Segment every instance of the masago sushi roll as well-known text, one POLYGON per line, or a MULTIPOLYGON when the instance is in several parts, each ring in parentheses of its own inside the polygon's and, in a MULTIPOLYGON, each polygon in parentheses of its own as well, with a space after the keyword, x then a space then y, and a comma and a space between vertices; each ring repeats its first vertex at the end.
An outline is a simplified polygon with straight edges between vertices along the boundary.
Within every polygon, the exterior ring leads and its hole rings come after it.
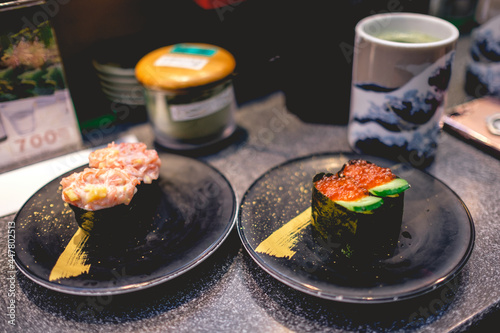
POLYGON ((132 199, 137 191, 137 186, 140 182, 138 178, 119 168, 98 169, 94 168, 85 168, 82 172, 74 173, 62 179, 60 183, 62 187, 62 199, 71 207, 75 214, 75 218, 81 228, 87 231, 91 231, 95 232, 101 230, 112 229, 114 221, 125 221, 127 216, 130 212, 132 199))
POLYGON ((380 167, 372 163, 361 160, 352 160, 347 163, 336 174, 328 173, 319 173, 313 178, 312 201, 312 224, 321 237, 328 239, 330 244, 336 244, 344 256, 349 257, 360 255, 387 255, 394 246, 399 234, 402 219, 404 192, 410 185, 404 180, 395 176, 390 169, 380 167))
POLYGON ((114 142, 109 144, 106 148, 98 149, 89 154, 89 166, 93 168, 119 168, 123 169, 131 175, 137 178, 142 182, 146 184, 150 184, 159 177, 159 173, 161 161, 155 149, 148 149, 145 143, 125 143, 115 144, 114 142))
POLYGON ((388 229, 392 226, 399 226, 402 221, 404 206, 404 195, 406 190, 410 188, 409 184, 406 180, 396 176, 390 168, 384 168, 365 160, 351 160, 346 163, 338 173, 343 177, 347 177, 352 179, 360 186, 368 190, 372 196, 383 198, 384 204, 382 208, 386 221, 385 223, 388 229))

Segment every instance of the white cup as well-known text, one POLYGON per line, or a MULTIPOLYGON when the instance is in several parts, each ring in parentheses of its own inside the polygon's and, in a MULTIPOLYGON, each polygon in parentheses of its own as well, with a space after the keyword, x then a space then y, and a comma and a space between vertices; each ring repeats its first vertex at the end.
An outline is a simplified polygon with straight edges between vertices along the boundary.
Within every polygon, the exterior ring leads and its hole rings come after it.
POLYGON ((377 155, 410 163, 416 166, 426 166, 433 160, 441 127, 441 122, 456 44, 459 34, 458 29, 451 23, 433 16, 413 13, 389 13, 375 15, 364 18, 356 25, 350 112, 348 128, 348 140, 353 150, 362 153, 377 155))

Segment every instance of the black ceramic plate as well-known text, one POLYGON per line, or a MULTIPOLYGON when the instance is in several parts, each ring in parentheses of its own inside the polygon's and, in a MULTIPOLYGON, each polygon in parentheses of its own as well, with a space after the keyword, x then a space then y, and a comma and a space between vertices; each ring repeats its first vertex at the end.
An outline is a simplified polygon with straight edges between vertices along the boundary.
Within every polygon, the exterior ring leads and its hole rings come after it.
POLYGON ((474 244, 474 226, 467 208, 458 196, 447 186, 430 175, 414 168, 375 157, 339 153, 314 155, 293 160, 272 169, 255 181, 243 198, 239 212, 238 231, 244 245, 251 256, 264 270, 283 283, 300 291, 328 299, 354 303, 387 302, 405 299, 426 293, 447 282, 459 272, 468 260, 474 244), (367 257, 360 261, 354 261, 334 255, 336 246, 320 239, 308 221, 308 213, 300 214, 310 208, 312 179, 315 174, 321 172, 337 172, 346 161, 354 158, 366 159, 384 167, 390 167, 395 174, 409 181, 412 187, 405 192, 405 208, 399 238, 385 256, 367 257))
MULTIPOLYGON (((169 280, 191 269, 212 254, 228 235, 236 219, 237 203, 234 191, 224 176, 208 165, 194 159, 170 154, 160 154, 162 165, 158 182, 150 185, 142 185, 136 195, 141 199, 138 204, 137 224, 118 227, 112 233, 105 235, 86 234, 78 227, 71 209, 62 201, 59 183, 64 175, 53 180, 33 195, 24 205, 15 217, 16 253, 16 263, 19 269, 32 280, 50 289, 76 295, 105 295, 123 293, 149 287, 169 280)), ((82 167, 68 173, 84 169, 82 167)), ((110 221, 119 225, 120 221, 110 221)))

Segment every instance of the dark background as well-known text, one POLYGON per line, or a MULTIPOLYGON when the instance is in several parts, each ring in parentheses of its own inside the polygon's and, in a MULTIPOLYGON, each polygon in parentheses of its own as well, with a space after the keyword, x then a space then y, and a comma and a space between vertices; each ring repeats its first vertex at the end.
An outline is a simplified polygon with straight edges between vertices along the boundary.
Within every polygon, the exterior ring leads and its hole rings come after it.
MULTIPOLYGON (((80 123, 84 127, 92 127, 90 120, 115 111, 116 105, 111 105, 102 95, 91 62, 93 58, 100 57, 132 67, 143 55, 156 48, 180 42, 202 42, 214 44, 225 48, 235 56, 237 63, 234 80, 237 102, 241 104, 279 90, 285 92, 288 109, 305 121, 343 124, 347 123, 349 99, 354 26, 361 18, 375 13, 396 11, 419 12, 428 12, 429 1, 397 0, 288 1, 284 0, 269 1, 261 0, 229 1, 229 5, 215 9, 204 9, 193 0, 109 0, 104 2, 96 0, 51 0, 43 10, 54 13, 52 20, 60 46, 69 86, 80 123)), ((142 116, 127 118, 131 122, 145 120, 142 116)), ((144 111, 137 107, 137 114, 144 111)))

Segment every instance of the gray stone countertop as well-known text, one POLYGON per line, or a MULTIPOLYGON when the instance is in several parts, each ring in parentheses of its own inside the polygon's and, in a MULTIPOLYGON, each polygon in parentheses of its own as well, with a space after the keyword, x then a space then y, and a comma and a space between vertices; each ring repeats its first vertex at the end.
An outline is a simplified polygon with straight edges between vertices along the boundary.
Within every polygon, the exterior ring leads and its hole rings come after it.
MULTIPOLYGON (((297 291, 276 280, 261 269, 244 250, 235 229, 219 249, 203 262, 178 278, 148 289, 127 294, 108 296, 73 296, 49 290, 36 284, 19 272, 15 276, 16 282, 11 295, 7 258, 7 223, 13 219, 13 215, 0 218, 0 291, 1 299, 0 332, 236 332, 455 332, 464 331, 491 313, 497 313, 500 305, 500 280, 499 267, 500 255, 499 160, 444 132, 441 137, 436 160, 426 171, 448 185, 466 204, 475 222, 476 242, 470 259, 460 274, 445 286, 425 295, 405 301, 383 304, 352 304, 323 300, 297 291), (6 307, 13 299, 15 303, 16 326, 9 326, 6 307)), ((277 93, 241 106, 236 115, 237 123, 247 134, 244 138, 215 153, 196 157, 220 170, 232 184, 239 199, 256 179, 271 168, 293 158, 324 152, 349 152, 345 126, 304 123, 286 109, 283 94, 277 93)), ((150 146, 154 140, 150 125, 142 124, 128 130, 150 146)), ((455 104, 462 102, 463 97, 455 96, 455 104)))

